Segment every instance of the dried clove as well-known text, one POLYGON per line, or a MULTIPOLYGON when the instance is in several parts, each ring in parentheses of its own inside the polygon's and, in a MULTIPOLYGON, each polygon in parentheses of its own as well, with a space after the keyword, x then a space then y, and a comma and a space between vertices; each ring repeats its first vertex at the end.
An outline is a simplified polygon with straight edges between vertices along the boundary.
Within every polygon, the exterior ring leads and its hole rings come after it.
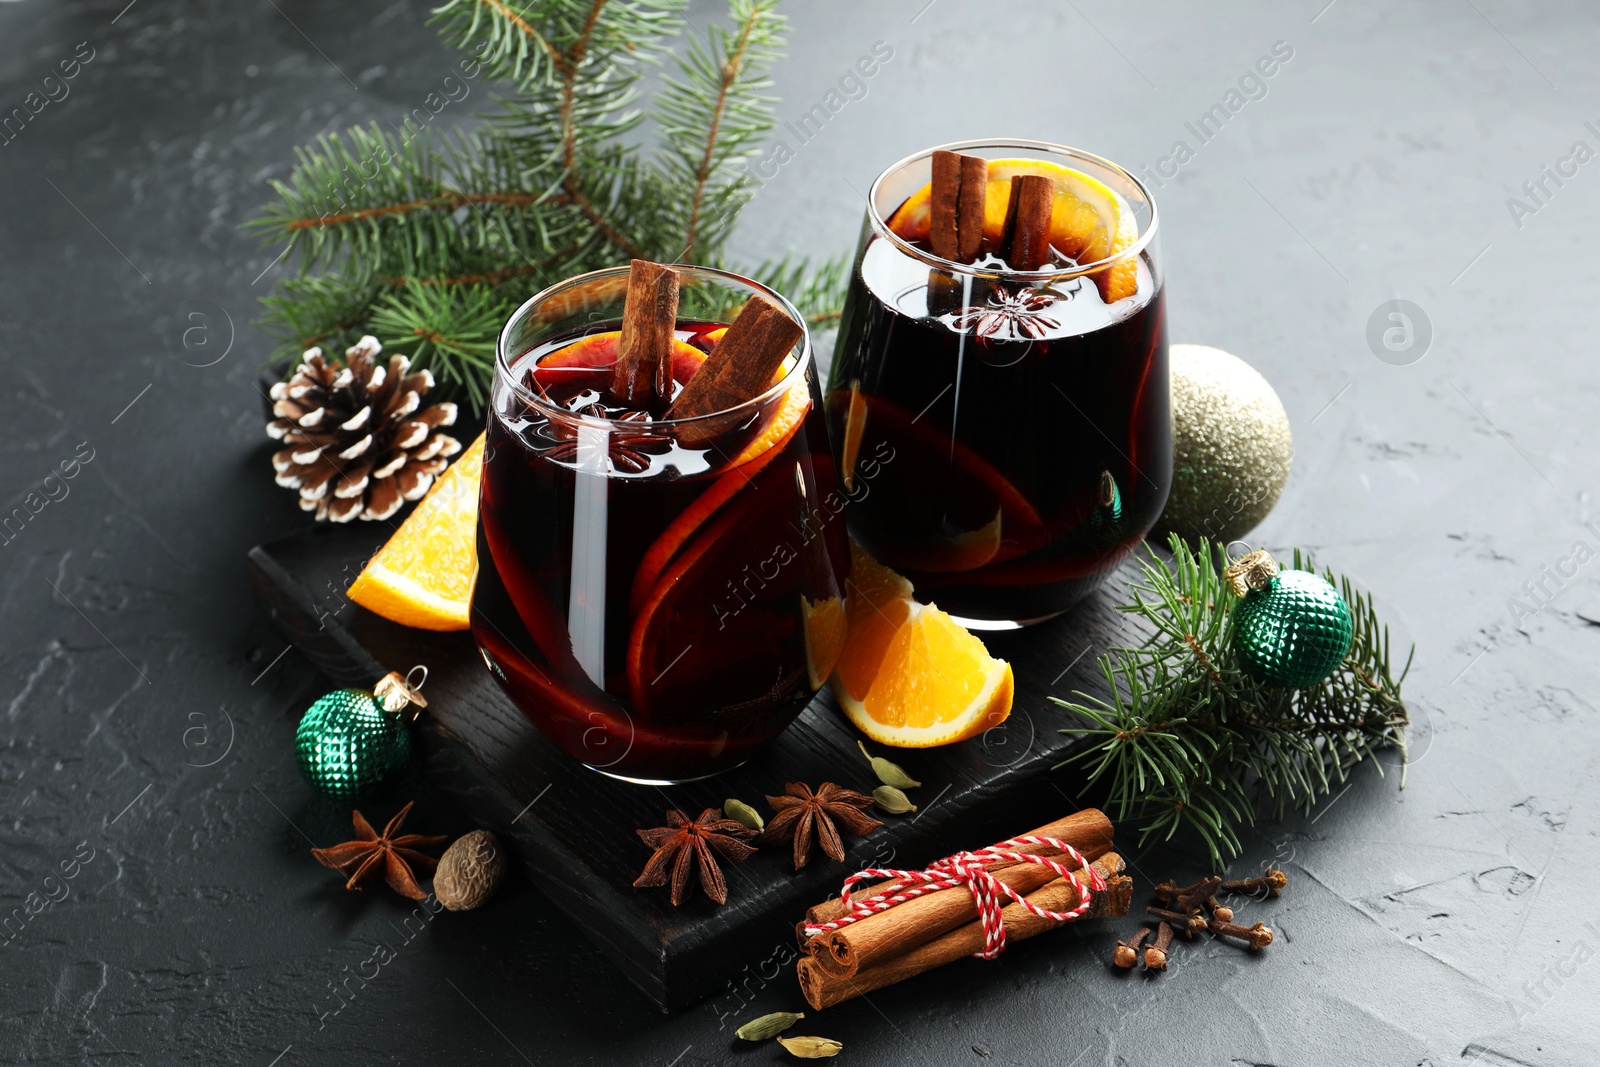
POLYGON ((1140 946, 1152 931, 1147 927, 1142 927, 1130 938, 1118 941, 1113 956, 1113 965, 1121 969, 1129 969, 1138 961, 1140 946))
POLYGON ((1150 906, 1145 907, 1146 913, 1169 924, 1176 930, 1183 933, 1186 939, 1191 939, 1197 934, 1206 930, 1208 925, 1207 920, 1197 914, 1188 914, 1150 906))
POLYGON ((1274 938, 1273 931, 1260 922, 1255 923, 1252 928, 1220 920, 1212 920, 1209 924, 1209 929, 1214 935, 1234 937, 1245 941, 1250 949, 1259 949, 1271 944, 1274 938))
POLYGON ((1281 870, 1269 867, 1261 876, 1222 882, 1219 888, 1222 892, 1253 894, 1265 891, 1268 897, 1277 898, 1287 883, 1287 875, 1281 870))
POLYGON ((1163 971, 1167 970, 1168 952, 1173 936, 1173 927, 1167 922, 1163 921, 1159 924, 1155 942, 1144 950, 1144 962, 1147 970, 1158 971, 1163 971))
POLYGON ((1235 916, 1232 908, 1219 903, 1214 895, 1205 899, 1204 907, 1211 911, 1213 918, 1225 922, 1231 922, 1235 916))
POLYGON ((1204 901, 1213 896, 1224 881, 1219 877, 1213 876, 1201 880, 1178 895, 1174 903, 1174 909, 1182 912, 1193 913, 1199 912, 1204 901))
POLYGON ((1163 903, 1174 903, 1182 897, 1191 893, 1209 879, 1202 879, 1197 882, 1187 886, 1177 886, 1175 882, 1171 880, 1160 883, 1154 887, 1154 894, 1157 900, 1163 903))

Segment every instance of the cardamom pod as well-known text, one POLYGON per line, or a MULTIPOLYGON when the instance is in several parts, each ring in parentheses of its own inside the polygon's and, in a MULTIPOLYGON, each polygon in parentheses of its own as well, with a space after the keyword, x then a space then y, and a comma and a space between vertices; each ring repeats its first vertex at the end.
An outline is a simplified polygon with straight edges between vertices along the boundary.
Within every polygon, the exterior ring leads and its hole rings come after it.
POLYGON ((776 1039, 793 1057, 809 1059, 829 1058, 837 1055, 842 1049, 842 1043, 831 1039, 808 1036, 789 1038, 780 1037, 776 1039))
POLYGON ((905 793, 893 786, 884 785, 874 788, 872 795, 875 805, 889 814, 903 814, 917 810, 916 806, 910 802, 905 793))
POLYGON ((738 1038, 748 1041, 756 1042, 775 1037, 792 1026, 799 1020, 805 1017, 803 1013, 775 1012, 750 1021, 739 1028, 735 1033, 738 1038))
POLYGON ((872 756, 865 748, 864 743, 858 741, 858 746, 871 765, 876 776, 885 785, 903 789, 920 787, 922 783, 912 778, 898 765, 882 757, 872 756))
POLYGON ((723 809, 725 815, 749 829, 759 832, 763 831, 765 827, 763 818, 758 811, 749 805, 735 798, 729 798, 724 802, 723 809))

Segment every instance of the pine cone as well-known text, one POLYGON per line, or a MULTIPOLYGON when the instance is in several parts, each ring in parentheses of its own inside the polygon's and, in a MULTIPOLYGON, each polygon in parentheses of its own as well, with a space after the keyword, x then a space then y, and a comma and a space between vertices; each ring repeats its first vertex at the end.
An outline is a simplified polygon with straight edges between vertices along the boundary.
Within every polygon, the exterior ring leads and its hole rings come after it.
POLYGON ((289 445, 272 456, 278 485, 298 489, 302 511, 314 511, 317 521, 387 520, 408 500, 420 499, 462 446, 438 428, 453 425, 458 412, 454 403, 439 403, 420 410, 421 399, 435 383, 427 369, 408 375, 409 361, 404 355, 391 356, 386 366, 376 361, 382 345, 368 334, 347 350, 344 367, 329 366, 318 346, 304 351, 302 363, 288 380, 271 387, 274 418, 267 426, 268 436, 289 445))

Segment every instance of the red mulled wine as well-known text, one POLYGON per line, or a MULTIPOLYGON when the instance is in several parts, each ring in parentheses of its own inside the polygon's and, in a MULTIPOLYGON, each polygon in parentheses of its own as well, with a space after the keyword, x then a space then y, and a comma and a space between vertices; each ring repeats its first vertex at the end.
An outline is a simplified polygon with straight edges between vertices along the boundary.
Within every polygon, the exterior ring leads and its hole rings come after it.
MULTIPOLYGON (((472 631, 495 678, 529 718, 564 749, 597 770, 632 780, 681 782, 735 765, 790 724, 831 672, 832 640, 818 637, 839 612, 849 556, 819 393, 803 337, 776 386, 734 411, 701 421, 692 435, 665 410, 718 342, 723 322, 677 319, 670 395, 643 405, 622 402, 611 387, 618 337, 614 321, 549 332, 534 310, 520 336, 527 346, 502 359, 489 420, 477 546, 479 569, 472 605, 472 631)), ((723 285, 724 275, 676 267, 690 281, 723 285)))
MULTIPOLYGON (((977 626, 1034 622, 1064 612, 1101 581, 1151 528, 1163 509, 1172 478, 1164 292, 1148 233, 1154 226, 1153 207, 1137 244, 1126 230, 1125 251, 1091 272, 1056 244, 1029 271, 1015 271, 995 245, 1006 221, 1006 173, 1033 169, 1076 182, 1095 160, 1063 149, 1017 144, 963 146, 963 151, 1029 158, 989 161, 988 235, 971 239, 980 251, 969 264, 938 257, 914 219, 927 197, 927 153, 889 169, 874 187, 830 374, 827 408, 851 504, 849 530, 873 556, 911 577, 920 597, 977 626), (860 458, 877 456, 879 473, 861 486, 860 458)), ((1076 186, 1084 204, 1117 173, 1098 160, 1097 176, 1076 186)), ((1112 203, 1133 211, 1120 192, 1112 203)), ((1056 230, 1065 211, 1056 200, 1056 230)))

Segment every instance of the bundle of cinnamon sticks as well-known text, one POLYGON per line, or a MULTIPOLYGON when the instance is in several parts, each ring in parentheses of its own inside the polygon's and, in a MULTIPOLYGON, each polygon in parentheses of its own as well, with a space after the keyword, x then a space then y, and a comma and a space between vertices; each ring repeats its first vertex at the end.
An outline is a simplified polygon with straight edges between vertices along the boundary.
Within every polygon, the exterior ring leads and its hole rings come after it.
MULTIPOLYGON (((928 893, 833 930, 808 937, 805 929, 833 922, 847 914, 842 899, 835 898, 810 909, 797 930, 803 952, 796 968, 803 995, 816 1011, 896 983, 983 950, 987 941, 976 902, 966 885, 928 893)), ((1131 901, 1132 879, 1124 873, 1124 861, 1112 848, 1113 826, 1101 811, 1088 809, 1017 836, 1055 839, 1073 847, 1104 881, 1106 889, 1092 894, 1089 906, 1080 918, 1127 915, 1131 901)), ((1071 911, 1082 902, 1082 889, 1049 867, 1025 861, 999 861, 988 872, 1034 905, 1052 912, 1071 911)), ((1012 902, 1000 911, 1009 944, 1064 925, 1012 902)), ((1027 842, 1007 851, 1055 859, 1063 854, 1052 846, 1027 842)), ((891 881, 854 892, 852 903, 892 894, 899 887, 891 881)), ((1075 872, 1082 883, 1090 883, 1087 865, 1075 872)))

